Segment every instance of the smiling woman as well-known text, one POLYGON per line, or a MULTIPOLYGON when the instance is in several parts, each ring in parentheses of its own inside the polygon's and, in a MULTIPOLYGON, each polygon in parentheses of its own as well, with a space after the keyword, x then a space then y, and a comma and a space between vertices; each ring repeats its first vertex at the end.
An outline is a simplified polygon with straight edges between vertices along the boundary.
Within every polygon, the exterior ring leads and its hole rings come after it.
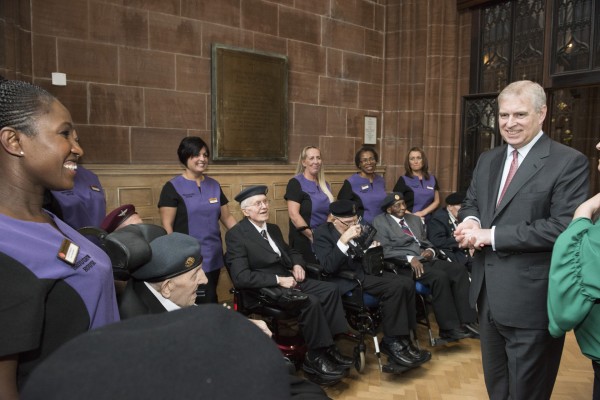
POLYGON ((237 222, 230 212, 228 206, 228 199, 224 194, 219 183, 205 174, 208 167, 210 155, 208 145, 199 137, 186 137, 181 142, 177 151, 179 160, 185 168, 181 175, 177 176, 169 181, 163 186, 158 205, 163 226, 168 233, 177 232, 187 234, 196 238, 201 245, 204 262, 202 267, 209 282, 200 289, 205 291, 205 298, 198 298, 199 302, 218 302, 217 293, 217 287, 221 269, 224 265, 223 252, 219 221, 228 229, 234 226, 237 222))
POLYGON ((333 197, 330 186, 326 181, 320 149, 313 146, 306 146, 300 154, 295 176, 289 180, 284 197, 287 201, 289 217, 289 243, 291 247, 300 252, 307 262, 316 263, 317 261, 312 248, 313 230, 327 221, 329 204, 333 201, 333 197))
POLYGON ((72 188, 77 170, 77 160, 83 153, 69 112, 55 97, 39 87, 20 81, 2 80, 0 84, 0 178, 2 185, 0 192, 0 281, 2 285, 0 296, 0 391, 1 399, 18 399, 18 393, 33 368, 61 345, 80 333, 117 321, 118 317, 110 260, 104 252, 51 213, 42 209, 44 190, 63 190, 72 188))

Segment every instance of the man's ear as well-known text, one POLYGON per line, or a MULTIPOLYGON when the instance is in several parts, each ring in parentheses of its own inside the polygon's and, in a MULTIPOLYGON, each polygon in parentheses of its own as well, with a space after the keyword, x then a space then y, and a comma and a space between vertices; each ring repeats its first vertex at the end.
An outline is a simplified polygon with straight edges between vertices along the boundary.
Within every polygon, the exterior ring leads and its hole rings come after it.
POLYGON ((245 208, 241 209, 242 212, 245 217, 249 217, 249 213, 247 212, 245 208))
POLYGON ((22 133, 11 127, 5 127, 0 130, 0 143, 3 149, 10 154, 17 156, 21 156, 23 151, 21 147, 20 138, 22 133))
POLYGON ((160 292, 163 297, 167 299, 170 298, 172 290, 172 282, 170 279, 164 280, 166 281, 161 282, 160 288, 160 292))

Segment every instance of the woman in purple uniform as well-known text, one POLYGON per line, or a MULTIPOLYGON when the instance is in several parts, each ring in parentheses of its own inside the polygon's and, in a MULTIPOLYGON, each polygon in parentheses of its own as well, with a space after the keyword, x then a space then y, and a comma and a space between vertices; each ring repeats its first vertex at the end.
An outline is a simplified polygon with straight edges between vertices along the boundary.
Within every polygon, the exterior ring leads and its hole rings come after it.
POLYGON ((326 181, 320 151, 317 147, 307 146, 301 151, 295 175, 288 183, 284 197, 287 201, 288 211, 290 219, 289 224, 289 245, 301 253, 307 262, 316 263, 317 261, 312 248, 313 230, 327 221, 329 213, 329 204, 334 200, 329 185, 326 181))
POLYGON ((91 226, 99 227, 106 215, 106 203, 105 194, 97 175, 79 164, 73 189, 58 191, 47 191, 45 198, 45 208, 53 213, 62 220, 75 229, 91 226))
POLYGON ((18 399, 18 393, 32 369, 62 344, 81 333, 119 320, 110 258, 100 249, 54 215, 42 208, 45 190, 68 190, 73 188, 77 169, 77 161, 83 154, 69 111, 53 96, 41 88, 21 81, 0 80, 0 180, 0 319, 0 399, 18 399))
POLYGON ((234 226, 237 222, 230 212, 228 206, 228 200, 222 191, 220 184, 215 180, 205 175, 209 162, 209 152, 207 144, 200 137, 186 137, 181 142, 177 151, 178 157, 185 168, 182 174, 172 179, 163 186, 158 205, 163 226, 168 233, 177 232, 191 235, 199 241, 204 259, 202 267, 208 279, 205 289, 205 301, 217 303, 217 286, 221 269, 224 265, 223 252, 220 230, 219 221, 228 229, 234 226))
POLYGON ((435 212, 440 204, 439 187, 435 176, 428 172, 428 161, 424 151, 418 147, 414 147, 409 150, 404 163, 405 169, 405 175, 401 176, 394 187, 393 191, 402 193, 406 203, 407 209, 412 213, 422 218, 427 223, 433 212, 435 212))
POLYGON ((355 156, 355 164, 359 171, 345 180, 343 185, 338 194, 338 199, 353 200, 358 206, 358 214, 366 221, 372 224, 374 217, 383 212, 380 207, 383 200, 386 196, 385 182, 382 176, 376 174, 376 168, 379 158, 377 153, 374 148, 367 146, 363 146, 357 152, 355 156))

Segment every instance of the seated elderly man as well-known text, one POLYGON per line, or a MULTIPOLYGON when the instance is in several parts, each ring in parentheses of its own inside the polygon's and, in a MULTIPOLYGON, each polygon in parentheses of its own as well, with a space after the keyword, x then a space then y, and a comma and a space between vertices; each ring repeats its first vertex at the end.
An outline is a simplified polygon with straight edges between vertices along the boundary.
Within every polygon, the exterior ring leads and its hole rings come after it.
POLYGON ((476 321, 476 311, 469 305, 468 296, 470 283, 468 273, 462 264, 439 260, 433 245, 426 238, 423 223, 419 217, 406 212, 406 205, 401 193, 390 193, 385 198, 381 206, 384 213, 377 216, 373 221, 373 225, 377 231, 375 238, 383 246, 385 258, 396 260, 399 264, 409 262, 410 268, 401 268, 399 272, 408 276, 414 275, 416 279, 420 281, 431 289, 433 300, 433 308, 440 331, 440 335, 443 339, 456 340, 476 336, 469 329, 471 324, 476 321))
POLYGON ((266 287, 296 288, 308 296, 308 301, 300 306, 299 324, 308 349, 303 366, 310 379, 322 384, 329 384, 337 382, 347 374, 347 370, 352 364, 352 359, 341 355, 334 343, 333 336, 348 331, 348 326, 345 320, 339 293, 336 286, 330 283, 309 279, 305 275, 305 262, 300 254, 285 243, 278 225, 267 223, 269 216, 269 204, 266 186, 253 186, 242 191, 234 199, 240 203, 245 218, 228 231, 225 236, 227 249, 226 259, 234 285, 240 289, 258 289, 266 287))
POLYGON ((416 328, 415 294, 414 283, 412 279, 386 272, 382 276, 364 275, 360 258, 349 254, 349 242, 359 236, 362 228, 357 223, 357 208, 355 203, 349 200, 339 200, 330 204, 329 209, 334 221, 326 223, 315 230, 313 246, 316 256, 327 275, 327 279, 336 284, 342 293, 347 293, 359 284, 355 281, 338 277, 339 271, 350 270, 357 274, 365 291, 377 297, 380 301, 382 313, 384 336, 380 345, 381 351, 389 357, 391 361, 404 367, 413 368, 430 360, 431 356, 429 352, 417 349, 410 339, 410 330, 416 328))
MULTIPOLYGON (((190 307, 195 307, 196 290, 199 284, 206 283, 207 279, 201 267, 203 258, 201 254, 201 247, 196 239, 188 235, 175 232, 155 239, 149 244, 153 254, 151 260, 133 273, 133 279, 129 281, 124 293, 118 302, 122 320, 142 315, 151 314, 158 314, 190 307)), ((290 374, 289 379, 292 398, 308 399, 328 399, 322 389, 316 385, 290 374)), ((264 321, 249 319, 268 336, 272 335, 264 321)), ((212 319, 205 319, 204 324, 211 324, 212 319)), ((227 337, 227 332, 221 332, 223 338, 227 337)))
POLYGON ((445 200, 446 208, 441 208, 434 212, 427 224, 427 236, 430 242, 445 253, 452 262, 458 262, 466 266, 470 272, 471 258, 468 249, 460 249, 454 237, 454 232, 458 223, 457 215, 461 207, 461 204, 465 197, 465 193, 456 192, 447 196, 445 200))

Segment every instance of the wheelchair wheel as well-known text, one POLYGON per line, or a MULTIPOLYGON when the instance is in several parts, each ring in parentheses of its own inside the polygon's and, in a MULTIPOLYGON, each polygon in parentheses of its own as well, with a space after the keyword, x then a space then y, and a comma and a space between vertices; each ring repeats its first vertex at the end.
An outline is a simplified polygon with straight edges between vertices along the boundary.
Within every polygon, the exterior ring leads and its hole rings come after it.
POLYGON ((354 365, 357 372, 362 373, 364 372, 366 363, 366 355, 364 350, 361 351, 358 346, 354 348, 354 365))

